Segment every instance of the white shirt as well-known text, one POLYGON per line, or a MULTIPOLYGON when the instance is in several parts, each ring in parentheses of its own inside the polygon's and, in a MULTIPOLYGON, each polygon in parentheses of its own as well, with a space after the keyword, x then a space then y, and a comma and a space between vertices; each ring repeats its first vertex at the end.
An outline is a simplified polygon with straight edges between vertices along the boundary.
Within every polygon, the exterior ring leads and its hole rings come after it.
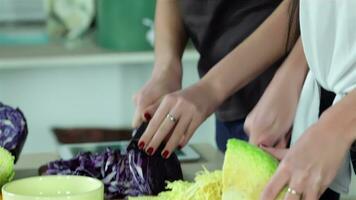
MULTIPOLYGON (((336 93, 334 104, 345 96, 349 92, 356 88, 356 0, 300 0, 300 12, 301 34, 305 53, 310 69, 304 84, 297 111, 293 129, 292 144, 305 132, 305 130, 318 120, 320 97, 320 86, 329 91, 336 93)), ((348 192, 351 176, 351 171, 350 154, 345 156, 345 160, 330 188, 337 192, 342 193, 348 192)))

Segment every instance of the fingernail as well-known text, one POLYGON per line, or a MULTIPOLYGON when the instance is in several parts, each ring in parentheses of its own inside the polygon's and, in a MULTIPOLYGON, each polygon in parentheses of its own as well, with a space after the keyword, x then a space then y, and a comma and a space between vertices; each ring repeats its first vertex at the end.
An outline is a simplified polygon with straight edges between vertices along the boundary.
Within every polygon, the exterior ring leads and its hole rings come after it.
POLYGON ((149 147, 147 151, 148 156, 149 155, 153 155, 153 151, 154 151, 153 147, 149 147))
POLYGON ((259 147, 262 148, 266 148, 266 145, 262 144, 260 144, 259 147))
POLYGON ((182 145, 178 145, 178 149, 180 150, 184 147, 182 145))
POLYGON ((139 149, 142 150, 144 148, 145 144, 145 142, 141 141, 139 144, 139 149))
POLYGON ((151 116, 149 113, 145 113, 144 116, 147 121, 150 121, 152 117, 151 116))
POLYGON ((162 156, 164 159, 168 159, 169 151, 165 150, 162 154, 162 156))

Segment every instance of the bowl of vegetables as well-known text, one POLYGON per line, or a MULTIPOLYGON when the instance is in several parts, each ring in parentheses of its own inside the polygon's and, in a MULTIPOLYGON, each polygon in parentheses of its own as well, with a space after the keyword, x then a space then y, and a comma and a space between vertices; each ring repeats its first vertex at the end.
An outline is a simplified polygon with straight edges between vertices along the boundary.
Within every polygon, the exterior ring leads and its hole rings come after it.
POLYGON ((64 200, 62 199, 71 200, 104 200, 104 188, 102 182, 96 179, 88 177, 80 176, 42 176, 40 177, 32 177, 18 180, 8 183, 3 186, 2 190, 3 200, 64 200))

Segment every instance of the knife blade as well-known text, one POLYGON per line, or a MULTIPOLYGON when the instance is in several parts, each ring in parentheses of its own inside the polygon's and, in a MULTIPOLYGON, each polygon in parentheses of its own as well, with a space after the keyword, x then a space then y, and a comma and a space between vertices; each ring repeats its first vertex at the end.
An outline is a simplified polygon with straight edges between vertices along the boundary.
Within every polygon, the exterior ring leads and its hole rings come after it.
POLYGON ((139 127, 134 129, 132 135, 132 137, 127 148, 127 150, 134 148, 138 148, 138 142, 141 137, 145 131, 148 125, 148 123, 147 122, 143 122, 139 127))

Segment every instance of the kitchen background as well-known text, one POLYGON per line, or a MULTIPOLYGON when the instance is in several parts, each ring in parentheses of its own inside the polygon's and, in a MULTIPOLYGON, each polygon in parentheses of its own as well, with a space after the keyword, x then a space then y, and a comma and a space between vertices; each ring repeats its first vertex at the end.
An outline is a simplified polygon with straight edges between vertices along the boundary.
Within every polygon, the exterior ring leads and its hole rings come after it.
MULTIPOLYGON (((25 112, 29 126, 29 135, 24 148, 24 153, 48 152, 56 150, 56 141, 52 131, 53 127, 70 128, 82 127, 89 128, 94 127, 124 129, 130 128, 134 110, 132 99, 133 94, 149 79, 154 59, 151 45, 153 36, 152 27, 154 0, 148 0, 144 3, 135 3, 129 0, 118 1, 114 0, 99 1, 95 10, 95 2, 87 0, 79 1, 66 0, 56 1, 30 0, 0 0, 0 101, 20 108, 25 112), (142 8, 140 13, 133 12, 130 6, 138 6, 142 8), (121 10, 112 12, 116 5, 121 10)), ((194 50, 188 50, 184 58, 184 78, 183 83, 185 87, 198 80, 196 65, 198 55, 194 50)), ((208 119, 199 129, 192 140, 193 143, 197 141, 214 144, 214 119, 208 119)))
MULTIPOLYGON (((149 79, 154 59, 153 51, 151 46, 154 34, 152 29, 154 0, 137 1, 127 0, 100 0, 96 2, 92 0, 0 0, 0 102, 21 108, 27 117, 29 127, 29 134, 23 152, 25 154, 57 151, 58 143, 52 131, 53 127, 66 128, 92 128, 129 129, 134 111, 132 100, 133 94, 149 79), (133 5, 137 9, 131 9, 133 5)), ((188 48, 183 58, 184 68, 184 87, 189 86, 198 80, 196 65, 199 56, 192 48, 188 48)), ((213 115, 199 128, 190 143, 207 143, 215 146, 214 137, 214 119, 213 115)), ((350 188, 356 188, 355 184, 350 188)))

